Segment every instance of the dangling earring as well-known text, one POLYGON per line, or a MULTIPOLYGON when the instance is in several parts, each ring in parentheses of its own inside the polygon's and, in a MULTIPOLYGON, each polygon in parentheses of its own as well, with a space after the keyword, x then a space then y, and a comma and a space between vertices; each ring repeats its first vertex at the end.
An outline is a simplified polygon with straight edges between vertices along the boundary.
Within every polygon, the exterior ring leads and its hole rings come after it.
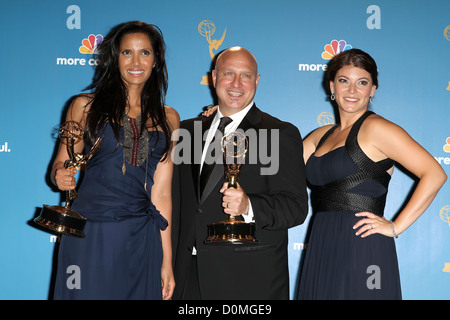
POLYGON ((370 104, 372 104, 374 100, 374 96, 370 96, 369 100, 370 104))
POLYGON ((336 93, 332 92, 330 98, 333 102, 335 99, 335 94, 336 93))

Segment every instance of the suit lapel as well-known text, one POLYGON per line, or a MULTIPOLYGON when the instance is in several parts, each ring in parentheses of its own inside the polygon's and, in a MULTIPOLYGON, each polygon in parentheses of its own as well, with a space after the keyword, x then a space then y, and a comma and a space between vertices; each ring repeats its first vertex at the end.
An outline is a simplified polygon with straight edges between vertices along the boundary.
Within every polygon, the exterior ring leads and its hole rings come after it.
MULTIPOLYGON (((207 183, 200 199, 200 205, 204 201, 215 188, 219 182, 225 182, 224 178, 225 170, 224 165, 220 164, 215 166, 207 183)), ((243 119, 238 127, 238 128, 245 132, 247 130, 251 128, 258 128, 260 123, 261 115, 259 109, 254 104, 247 114, 243 119)), ((207 127, 204 122, 205 128, 209 128, 212 121, 212 119, 207 127)), ((199 189, 199 183, 197 183, 197 189, 199 195, 199 189)), ((197 182, 199 181, 198 177, 199 173, 198 171, 197 176, 197 182)), ((213 115, 212 115, 208 118, 213 118, 213 115)))
POLYGON ((257 108, 255 103, 241 122, 237 129, 240 129, 244 131, 244 132, 250 128, 257 129, 260 127, 261 119, 261 111, 257 108))
MULTIPOLYGON (((192 168, 193 170, 192 175, 193 173, 193 178, 196 188, 197 198, 200 203, 200 185, 199 181, 201 162, 200 164, 201 158, 201 154, 200 157, 200 161, 195 161, 194 156, 195 151, 194 147, 194 143, 199 143, 195 141, 195 136, 192 140, 193 144, 192 145, 192 154, 193 160, 192 158, 193 163, 192 168)), ((205 143, 205 141, 203 138, 205 136, 205 132, 210 128, 214 118, 216 114, 216 112, 211 115, 212 116, 206 117, 205 116, 203 120, 202 118, 202 149, 201 150, 203 151, 205 143)))

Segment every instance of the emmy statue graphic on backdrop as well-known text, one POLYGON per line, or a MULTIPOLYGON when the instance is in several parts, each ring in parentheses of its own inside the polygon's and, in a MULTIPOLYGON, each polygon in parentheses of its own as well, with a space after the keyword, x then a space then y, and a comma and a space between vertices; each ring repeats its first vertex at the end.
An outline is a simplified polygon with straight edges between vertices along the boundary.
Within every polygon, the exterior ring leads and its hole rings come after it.
MULTIPOLYGON (((214 223, 208 225, 208 236, 204 243, 209 244, 231 244, 252 243, 256 243, 257 241, 254 235, 255 229, 255 224, 242 221, 236 220, 234 216, 230 215, 228 220, 220 222, 214 223)), ((222 146, 225 169, 228 180, 228 188, 237 188, 237 181, 239 177, 240 168, 244 162, 246 154, 248 150, 248 139, 244 134, 238 131, 236 131, 225 135, 222 139, 222 146)))
MULTIPOLYGON (((78 197, 76 190, 66 191, 66 201, 65 206, 50 206, 44 204, 40 214, 34 221, 39 225, 59 233, 79 237, 85 237, 84 229, 87 219, 75 211, 70 208, 71 201, 78 197)), ((62 143, 66 145, 70 159, 65 162, 64 168, 74 167, 78 170, 83 170, 87 162, 91 158, 98 147, 102 138, 98 138, 89 152, 85 155, 79 154, 74 152, 74 145, 83 139, 83 130, 79 123, 72 121, 67 121, 59 128, 59 136, 62 143)))
MULTIPOLYGON (((213 49, 217 51, 224 40, 226 33, 226 27, 220 40, 212 39, 211 40, 211 36, 216 32, 216 27, 213 22, 207 20, 203 20, 198 26, 198 30, 201 35, 206 38, 209 45, 209 52, 211 58, 214 62, 215 56, 213 49)), ((212 83, 211 78, 210 80, 211 75, 207 75, 202 77, 200 84, 205 85, 211 85, 212 83)))

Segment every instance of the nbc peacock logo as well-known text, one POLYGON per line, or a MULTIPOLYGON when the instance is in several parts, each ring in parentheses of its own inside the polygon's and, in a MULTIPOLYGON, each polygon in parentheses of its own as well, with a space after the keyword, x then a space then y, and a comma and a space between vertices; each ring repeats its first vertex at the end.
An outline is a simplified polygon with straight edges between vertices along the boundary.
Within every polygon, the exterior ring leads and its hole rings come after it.
POLYGON ((98 53, 98 49, 103 40, 103 36, 100 34, 95 35, 91 34, 86 38, 81 41, 81 45, 78 49, 78 52, 84 55, 90 55, 85 58, 79 56, 77 57, 56 57, 56 65, 67 66, 94 66, 98 65, 99 60, 92 56, 97 53, 98 53))
MULTIPOLYGON (((434 157, 438 162, 439 164, 450 165, 450 157, 446 156, 434 156, 434 157)), ((442 148, 445 153, 450 153, 450 137, 447 137, 444 144, 442 148)))
POLYGON ((97 35, 91 34, 88 36, 89 37, 82 40, 82 46, 79 47, 79 52, 83 54, 93 54, 97 53, 98 48, 101 43, 103 40, 103 36, 100 34, 97 35))
POLYGON ((351 45, 347 44, 345 40, 332 40, 330 43, 324 46, 324 50, 321 55, 323 59, 327 60, 331 60, 332 58, 338 54, 347 50, 351 49, 352 47, 351 45))
MULTIPOLYGON (((337 54, 352 48, 352 46, 348 44, 345 40, 333 40, 324 46, 324 50, 321 55, 322 59, 326 60, 330 60, 337 54)), ((327 67, 327 63, 300 63, 298 69, 300 71, 326 71, 327 67)))
POLYGON ((446 139, 446 143, 444 144, 443 149, 445 152, 450 153, 450 137, 447 137, 446 139))

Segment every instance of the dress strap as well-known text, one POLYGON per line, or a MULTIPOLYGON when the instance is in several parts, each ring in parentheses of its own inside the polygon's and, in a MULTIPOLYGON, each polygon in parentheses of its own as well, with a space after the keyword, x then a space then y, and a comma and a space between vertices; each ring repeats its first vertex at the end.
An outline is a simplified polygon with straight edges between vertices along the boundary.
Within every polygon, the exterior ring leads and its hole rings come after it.
POLYGON ((337 127, 338 126, 337 124, 333 126, 323 135, 318 144, 316 147, 316 150, 319 149, 319 148, 326 140, 334 131, 337 127))
POLYGON ((375 162, 366 155, 361 148, 358 142, 357 137, 362 124, 365 119, 369 116, 376 113, 368 111, 360 117, 355 123, 352 127, 346 141, 345 145, 347 150, 350 157, 360 170, 369 174, 371 178, 377 181, 381 184, 385 186, 389 183, 391 176, 385 171, 394 165, 394 161, 390 159, 386 159, 379 162, 375 162))

